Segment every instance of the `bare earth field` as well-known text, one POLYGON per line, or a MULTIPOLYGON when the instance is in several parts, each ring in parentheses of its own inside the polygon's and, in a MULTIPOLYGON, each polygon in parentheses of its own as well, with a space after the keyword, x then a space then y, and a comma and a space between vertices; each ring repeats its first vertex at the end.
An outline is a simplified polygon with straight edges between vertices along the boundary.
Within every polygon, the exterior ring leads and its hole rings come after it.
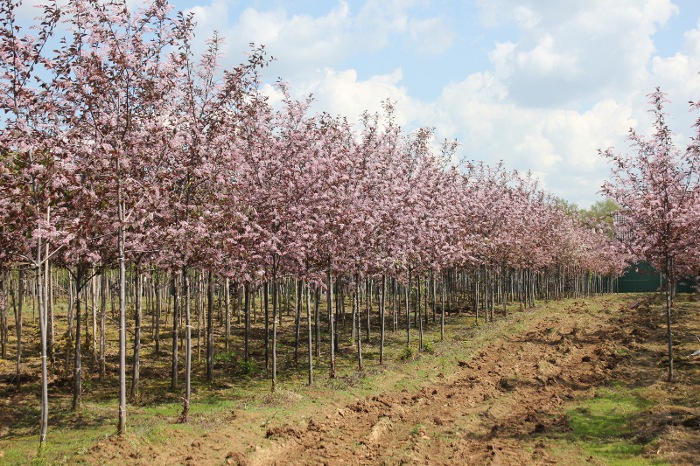
POLYGON ((14 394, 4 385, 0 411, 0 463, 21 458, 59 464, 244 464, 248 465, 469 464, 700 464, 700 358, 688 356, 700 346, 694 335, 700 334, 700 309, 694 297, 679 297, 675 313, 676 383, 667 384, 663 311, 660 299, 652 296, 604 296, 594 298, 552 302, 473 328, 473 316, 452 316, 446 341, 432 344, 432 352, 401 358, 398 350, 384 367, 379 367, 368 345, 365 371, 358 373, 352 368, 352 347, 345 348, 347 364, 338 380, 329 381, 325 367, 319 367, 314 387, 304 387, 303 365, 282 382, 282 389, 272 395, 262 377, 245 379, 244 384, 226 383, 201 391, 195 396, 192 419, 187 425, 177 424, 177 404, 145 400, 130 407, 132 428, 123 440, 113 435, 112 405, 87 401, 85 411, 55 421, 49 435, 54 442, 42 458, 31 451, 31 426, 15 428, 10 403, 29 402, 28 395, 14 394), (84 429, 82 438, 61 443, 63 434, 68 437, 84 429))

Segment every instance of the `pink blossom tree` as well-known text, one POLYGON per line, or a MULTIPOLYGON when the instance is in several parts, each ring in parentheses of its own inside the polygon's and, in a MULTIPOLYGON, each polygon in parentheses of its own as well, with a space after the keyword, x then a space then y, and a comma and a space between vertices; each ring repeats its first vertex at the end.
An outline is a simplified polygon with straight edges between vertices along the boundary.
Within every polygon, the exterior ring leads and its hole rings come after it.
POLYGON ((2 226, 3 249, 0 253, 0 263, 8 261, 27 264, 34 269, 37 285, 41 348, 41 397, 40 446, 44 445, 48 429, 47 344, 46 280, 49 272, 49 260, 63 245, 63 233, 52 212, 59 205, 64 181, 62 164, 54 156, 55 138, 58 132, 55 122, 56 102, 49 90, 54 68, 49 47, 56 25, 60 19, 60 12, 55 3, 44 6, 36 32, 19 24, 16 15, 20 2, 5 0, 0 3, 0 52, 4 58, 0 62, 0 105, 4 113, 0 128, 0 219, 2 226))
POLYGON ((672 133, 665 121, 664 105, 667 97, 658 88, 649 96, 654 118, 654 134, 650 139, 631 129, 629 139, 637 153, 630 155, 617 154, 610 149, 600 153, 613 163, 610 180, 603 185, 603 192, 620 206, 620 214, 631 222, 629 244, 633 252, 639 257, 649 261, 666 278, 666 307, 668 358, 668 381, 673 382, 672 312, 672 295, 679 271, 691 267, 692 256, 687 254, 696 240, 691 234, 696 203, 698 169, 700 165, 700 153, 692 147, 682 153, 675 147, 672 133))
MULTIPOLYGON (((130 259, 142 255, 145 248, 139 240, 144 222, 151 218, 153 206, 157 205, 163 154, 172 132, 164 110, 173 92, 172 82, 179 72, 169 53, 182 33, 183 19, 174 20, 169 16, 171 8, 165 1, 153 0, 137 12, 130 11, 124 1, 116 1, 105 4, 87 0, 73 0, 67 7, 66 27, 73 33, 73 39, 62 48, 60 75, 55 84, 66 107, 62 112, 65 135, 74 166, 81 166, 82 177, 91 181, 82 186, 99 185, 99 209, 90 213, 102 216, 96 223, 103 227, 100 237, 109 257, 116 257, 119 270, 119 414, 118 433, 123 434, 126 429, 126 267, 130 259)), ((80 261, 91 253, 80 249, 81 243, 75 243, 74 254, 80 261)), ((96 193, 86 191, 77 194, 86 200, 96 193)), ((85 207, 90 208, 95 204, 86 201, 85 207)), ((85 221, 87 217, 77 216, 77 221, 85 221)))

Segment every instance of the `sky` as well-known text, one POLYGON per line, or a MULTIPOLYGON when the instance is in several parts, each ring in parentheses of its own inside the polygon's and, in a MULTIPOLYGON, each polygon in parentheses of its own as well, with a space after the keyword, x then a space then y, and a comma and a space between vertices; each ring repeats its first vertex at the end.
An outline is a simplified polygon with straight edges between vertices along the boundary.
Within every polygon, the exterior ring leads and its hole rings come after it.
MULTIPOLYGON (((435 128, 436 146, 444 139, 458 139, 457 158, 464 160, 482 160, 492 164, 502 160, 507 168, 533 172, 545 190, 585 209, 600 198, 600 187, 610 170, 606 160, 598 155, 598 150, 614 147, 617 152, 631 152, 627 139, 629 128, 649 134, 652 124, 647 95, 658 86, 668 95, 667 120, 676 137, 677 146, 684 149, 691 137, 700 112, 690 112, 688 101, 700 101, 700 1, 694 0, 205 0, 198 1, 170 0, 177 9, 192 12, 197 23, 196 44, 199 51, 215 30, 225 39, 224 55, 229 66, 245 61, 250 42, 263 46, 275 60, 263 71, 264 89, 274 103, 281 97, 271 85, 279 78, 288 83, 294 97, 315 96, 314 109, 357 120, 363 111, 380 111, 382 99, 394 100, 397 121, 408 132, 424 126, 435 128)), ((141 1, 127 0, 135 6, 141 1)))

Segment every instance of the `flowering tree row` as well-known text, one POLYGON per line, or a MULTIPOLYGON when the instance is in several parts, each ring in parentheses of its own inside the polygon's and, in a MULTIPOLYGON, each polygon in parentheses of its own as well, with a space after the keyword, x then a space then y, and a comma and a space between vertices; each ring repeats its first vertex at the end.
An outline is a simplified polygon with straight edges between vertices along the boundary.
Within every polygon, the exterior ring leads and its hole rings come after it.
MULTIPOLYGON (((174 291, 172 358, 173 389, 180 369, 178 335, 185 331, 185 419, 190 399, 193 269, 208 276, 207 343, 208 377, 213 357, 212 308, 217 280, 224 283, 227 297, 234 283, 242 287, 247 311, 251 294, 261 284, 271 300, 271 375, 274 390, 277 372, 276 339, 281 287, 285 280, 297 279, 309 310, 311 289, 326 289, 328 337, 334 342, 333 290, 353 296, 353 331, 362 368, 360 306, 364 295, 369 319, 372 296, 378 294, 382 331, 388 282, 405 292, 407 336, 411 335, 410 307, 428 318, 419 296, 431 294, 434 314, 438 290, 450 305, 456 274, 468 274, 474 310, 507 301, 507 283, 517 279, 522 302, 533 302, 535 294, 564 293, 571 280, 619 274, 624 264, 617 244, 602 229, 567 213, 528 176, 481 163, 452 164, 457 144, 447 142, 436 150, 430 128, 407 133, 394 121, 392 103, 385 103, 383 115, 365 114, 357 126, 340 117, 311 112, 311 100, 293 100, 284 84, 277 85, 285 100, 275 108, 261 93, 260 71, 267 63, 264 48, 252 48, 246 63, 232 69, 221 69, 221 37, 212 36, 202 57, 192 52, 193 17, 173 13, 165 0, 154 0, 138 11, 130 11, 122 1, 72 0, 62 7, 49 3, 34 29, 23 28, 17 19, 18 2, 0 1, 0 99, 4 113, 0 131, 0 267, 32 272, 38 290, 42 356, 42 403, 41 442, 45 439, 48 415, 47 354, 50 263, 69 271, 75 286, 74 409, 81 404, 81 293, 97 273, 116 269, 119 310, 119 431, 126 429, 127 275, 138 278, 156 269, 166 272, 174 291)), ((135 300, 132 391, 139 378, 141 298, 135 300)), ((330 344, 330 368, 334 374, 334 345, 330 344)))
MULTIPOLYGON (((648 261, 663 275, 666 281, 666 305, 668 353, 669 357, 668 380, 673 382, 673 356, 671 322, 672 298, 674 288, 680 276, 698 277, 700 273, 700 248, 697 240, 700 230, 700 133, 696 134, 683 152, 678 149, 673 140, 673 133, 667 124, 664 109, 666 96, 658 87, 649 97, 654 122, 652 137, 646 137, 634 130, 630 130, 629 140, 636 153, 629 154, 617 154, 611 148, 601 153, 612 162, 611 178, 603 187, 603 192, 620 206, 616 228, 617 233, 634 257, 648 261)), ((700 103, 691 103, 692 110, 700 107, 700 103)), ((700 132, 700 118, 694 127, 700 132)))

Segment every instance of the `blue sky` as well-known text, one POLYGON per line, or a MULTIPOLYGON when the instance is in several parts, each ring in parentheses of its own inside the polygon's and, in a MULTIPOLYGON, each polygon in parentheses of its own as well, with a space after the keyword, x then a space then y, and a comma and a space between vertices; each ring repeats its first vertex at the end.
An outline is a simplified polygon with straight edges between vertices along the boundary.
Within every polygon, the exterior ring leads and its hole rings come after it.
MULTIPOLYGON (((420 126, 435 127, 438 138, 457 138, 460 142, 459 157, 494 163, 503 159, 507 167, 533 171, 548 191, 586 208, 600 197, 596 194, 609 171, 605 161, 597 155, 597 150, 613 146, 619 151, 628 151, 625 139, 631 126, 645 133, 650 125, 646 95, 659 85, 669 95, 669 123, 677 134, 678 145, 684 147, 700 114, 689 112, 687 101, 700 99, 700 2, 693 0, 488 0, 457 1, 439 0, 266 1, 208 0, 200 2, 175 1, 176 8, 194 11, 200 44, 217 29, 226 39, 226 58, 232 64, 242 61, 249 42, 262 43, 276 60, 264 75, 272 83, 278 76, 289 83, 298 97, 311 93, 316 97, 315 108, 355 119, 363 110, 378 111, 381 99, 395 99, 398 120, 408 132, 420 126)), ((279 98, 271 87, 266 89, 273 99, 279 98)))

